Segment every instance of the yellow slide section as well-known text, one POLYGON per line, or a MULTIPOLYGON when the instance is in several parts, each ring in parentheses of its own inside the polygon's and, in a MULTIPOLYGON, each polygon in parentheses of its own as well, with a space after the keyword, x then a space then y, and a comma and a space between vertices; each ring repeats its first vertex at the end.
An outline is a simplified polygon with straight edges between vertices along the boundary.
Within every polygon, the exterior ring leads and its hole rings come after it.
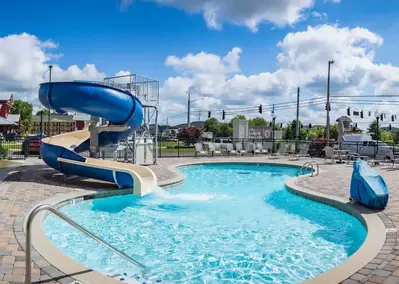
MULTIPOLYGON (((100 170, 108 170, 113 174, 101 177, 95 174, 96 178, 116 183, 119 187, 123 187, 118 182, 117 174, 124 173, 130 175, 133 181, 133 194, 137 196, 143 196, 152 192, 152 189, 157 186, 157 178, 153 171, 147 167, 127 163, 89 158, 76 159, 67 155, 63 155, 63 157, 58 157, 57 160, 59 164, 63 164, 63 167, 59 166, 57 169, 63 172, 64 164, 80 167, 89 168, 91 173, 95 173, 97 169, 100 170)), ((90 132, 85 130, 63 134, 43 139, 42 143, 51 146, 59 147, 65 149, 80 158, 82 156, 77 156, 78 154, 74 152, 74 149, 90 138, 90 132)), ((87 174, 83 176, 93 177, 91 174, 87 174)))

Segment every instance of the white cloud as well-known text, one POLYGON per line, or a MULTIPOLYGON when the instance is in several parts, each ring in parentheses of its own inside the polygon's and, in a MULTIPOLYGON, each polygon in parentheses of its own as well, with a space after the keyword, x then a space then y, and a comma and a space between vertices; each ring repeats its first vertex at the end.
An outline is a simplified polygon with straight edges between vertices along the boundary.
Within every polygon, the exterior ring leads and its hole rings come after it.
MULTIPOLYGON (((290 100, 295 100, 296 88, 298 86, 315 95, 325 96, 328 60, 336 60, 331 70, 331 91, 333 95, 357 95, 365 93, 383 94, 399 92, 399 67, 386 64, 375 64, 374 59, 375 54, 383 42, 383 38, 377 34, 360 27, 351 29, 334 25, 322 25, 314 27, 309 27, 303 31, 287 34, 278 44, 280 51, 276 58, 279 69, 274 72, 264 72, 259 74, 247 75, 238 73, 241 49, 236 47, 225 56, 202 52, 181 57, 171 56, 166 61, 166 66, 170 66, 181 72, 181 76, 168 78, 161 91, 161 98, 168 98, 175 97, 174 102, 180 102, 180 109, 184 109, 188 91, 197 95, 204 95, 209 102, 204 109, 212 109, 211 105, 223 108, 272 103, 290 100)), ((306 117, 320 123, 325 121, 323 110, 325 105, 302 107, 301 113, 306 117)), ((333 117, 345 114, 336 106, 333 110, 333 117)), ((284 117, 294 118, 294 111, 284 111, 284 117)))
POLYGON ((328 16, 327 13, 323 12, 312 11, 312 17, 320 20, 324 20, 327 19, 328 16))
MULTIPOLYGON (((61 55, 50 52, 59 46, 51 40, 42 41, 34 35, 23 33, 11 35, 4 37, 0 37, 0 92, 5 93, 14 93, 16 98, 27 99, 37 105, 39 104, 37 98, 37 90, 39 84, 48 80, 48 66, 51 60, 57 60, 61 55)), ((52 77, 53 81, 65 81, 78 79, 82 80, 99 81, 103 80, 105 74, 99 71, 94 64, 87 64, 81 68, 76 65, 72 65, 65 69, 56 64, 53 64, 52 77)))
MULTIPOLYGON (((268 22, 280 26, 291 25, 297 22, 303 18, 303 12, 308 9, 313 7, 314 0, 226 0, 141 0, 144 1, 149 1, 182 9, 190 13, 201 13, 209 28, 221 29, 224 22, 247 27, 252 31, 257 31, 259 25, 264 22, 268 22)), ((125 9, 132 4, 133 0, 121 0, 121 9, 125 9)))

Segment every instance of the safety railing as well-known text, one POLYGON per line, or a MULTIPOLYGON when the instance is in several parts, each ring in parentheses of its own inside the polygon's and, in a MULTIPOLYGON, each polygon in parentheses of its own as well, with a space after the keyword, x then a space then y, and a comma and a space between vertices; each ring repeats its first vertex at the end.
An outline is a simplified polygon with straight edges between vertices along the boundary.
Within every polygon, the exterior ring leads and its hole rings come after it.
POLYGON ((317 161, 311 160, 313 161, 309 161, 305 162, 303 166, 297 171, 296 176, 299 176, 304 169, 308 169, 311 168, 311 176, 318 175, 319 173, 319 163, 318 165, 317 161), (316 167, 316 172, 315 169, 314 164, 316 167))
POLYGON ((134 259, 124 253, 113 246, 92 233, 63 214, 51 205, 40 205, 33 210, 29 215, 27 220, 26 229, 26 254, 25 267, 26 265, 25 282, 27 284, 31 284, 32 279, 31 278, 31 232, 32 222, 34 218, 39 212, 47 210, 51 212, 66 222, 86 235, 104 246, 123 258, 137 266, 142 270, 143 277, 146 278, 145 274, 147 270, 146 266, 134 259))

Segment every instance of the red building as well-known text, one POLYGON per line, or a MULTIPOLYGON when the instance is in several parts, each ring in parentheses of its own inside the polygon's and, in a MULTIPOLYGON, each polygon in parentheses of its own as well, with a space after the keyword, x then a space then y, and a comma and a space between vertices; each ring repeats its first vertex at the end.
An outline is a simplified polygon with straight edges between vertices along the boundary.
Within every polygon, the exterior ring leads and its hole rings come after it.
POLYGON ((10 95, 0 96, 0 132, 3 133, 9 133, 15 131, 19 128, 20 115, 18 114, 12 114, 13 103, 14 103, 13 95, 12 94, 10 95))

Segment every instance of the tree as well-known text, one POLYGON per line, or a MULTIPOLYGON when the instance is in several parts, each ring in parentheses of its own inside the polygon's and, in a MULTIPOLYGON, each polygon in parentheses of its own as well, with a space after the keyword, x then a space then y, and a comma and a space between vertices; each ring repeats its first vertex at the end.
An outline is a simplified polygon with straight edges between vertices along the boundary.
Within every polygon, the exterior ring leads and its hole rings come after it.
POLYGON ((177 138, 181 140, 187 145, 193 144, 198 142, 199 141, 200 141, 202 133, 202 129, 201 128, 191 127, 189 128, 184 128, 180 130, 177 134, 177 138))
MULTIPOLYGON (((294 120, 289 124, 288 125, 283 134, 284 139, 292 139, 290 140, 296 139, 296 120, 294 120)), ((306 138, 306 135, 304 134, 308 134, 303 131, 306 131, 306 130, 302 131, 302 135, 305 135, 305 136, 302 137, 301 135, 301 131, 300 132, 299 139, 301 140, 306 138)), ((301 130, 302 124, 300 120, 299 122, 300 130, 301 130)))
POLYGON ((220 128, 221 132, 220 136, 223 137, 229 137, 233 136, 233 129, 234 128, 230 127, 229 123, 220 123, 220 128))
POLYGON ((321 126, 316 126, 308 130, 307 138, 310 140, 313 140, 318 138, 322 138, 324 134, 325 128, 321 126))
POLYGON ((20 127, 21 125, 19 132, 25 134, 30 133, 32 129, 33 125, 33 121, 32 116, 33 108, 32 104, 26 101, 19 100, 15 100, 13 106, 12 114, 19 114, 20 116, 20 127))
POLYGON ((381 140, 380 137, 380 132, 381 132, 378 126, 378 129, 377 126, 377 120, 375 120, 369 125, 368 130, 368 132, 370 132, 373 139, 376 140, 381 140))
POLYGON ((233 128, 233 121, 236 120, 246 120, 246 116, 241 114, 236 115, 234 118, 231 119, 229 124, 231 128, 232 126, 233 128))
POLYGON ((13 106, 12 114, 20 114, 20 117, 21 121, 26 120, 32 120, 33 107, 32 104, 26 101, 20 100, 15 100, 13 106))
POLYGON ((43 112, 43 116, 48 116, 50 114, 50 110, 48 109, 43 109, 45 110, 38 111, 37 110, 36 115, 40 115, 41 113, 42 112, 43 112))
POLYGON ((388 143, 393 143, 393 139, 392 135, 389 131, 383 130, 382 130, 380 134, 380 138, 383 142, 388 143))
POLYGON ((332 125, 330 127, 330 139, 332 139, 337 140, 338 138, 338 125, 336 124, 332 125))
POLYGON ((216 118, 208 118, 204 123, 204 131, 207 132, 212 132, 214 137, 219 137, 220 133, 221 133, 220 124, 216 118))
POLYGON ((394 142, 395 144, 399 143, 399 132, 395 132, 394 138, 393 136, 394 142))
POLYGON ((256 117, 254 118, 249 120, 249 126, 267 126, 268 124, 266 120, 264 118, 260 117, 256 117))

